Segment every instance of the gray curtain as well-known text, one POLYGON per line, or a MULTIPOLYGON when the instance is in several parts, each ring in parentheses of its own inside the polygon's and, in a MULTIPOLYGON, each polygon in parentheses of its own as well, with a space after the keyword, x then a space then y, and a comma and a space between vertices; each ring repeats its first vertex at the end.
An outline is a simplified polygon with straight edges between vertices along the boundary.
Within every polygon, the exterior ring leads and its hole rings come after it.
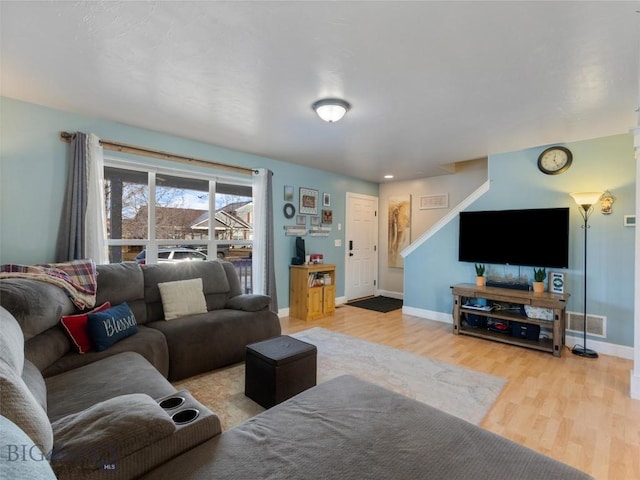
POLYGON ((278 312, 276 281, 275 264, 274 249, 274 233, 273 210, 273 194, 272 179, 273 173, 269 169, 267 173, 266 227, 266 265, 267 277, 266 294, 271 297, 271 310, 277 314, 278 312))
POLYGON ((57 244, 57 261, 61 262, 85 258, 84 243, 84 220, 87 208, 87 155, 86 134, 77 131, 71 142, 71 156, 68 168, 68 177, 57 244))

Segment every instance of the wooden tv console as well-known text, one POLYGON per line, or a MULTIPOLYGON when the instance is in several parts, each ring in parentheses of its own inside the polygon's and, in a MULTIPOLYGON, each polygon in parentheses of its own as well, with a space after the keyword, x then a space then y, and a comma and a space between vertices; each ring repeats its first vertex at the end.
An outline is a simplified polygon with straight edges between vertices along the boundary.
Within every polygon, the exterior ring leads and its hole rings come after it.
POLYGON ((551 353, 560 358, 565 342, 566 304, 569 294, 537 293, 521 290, 493 287, 480 287, 473 284, 455 284, 452 289, 454 307, 453 312, 453 333, 467 335, 534 349, 551 353), (473 315, 503 322, 518 322, 526 324, 532 324, 552 330, 552 338, 541 338, 537 340, 514 337, 507 333, 495 332, 484 328, 468 326, 468 315, 473 315), (553 320, 547 320, 530 318, 519 311, 504 311, 498 310, 488 311, 466 308, 465 305, 476 303, 476 299, 486 299, 489 306, 494 302, 517 305, 529 305, 533 307, 541 307, 553 310, 553 320))

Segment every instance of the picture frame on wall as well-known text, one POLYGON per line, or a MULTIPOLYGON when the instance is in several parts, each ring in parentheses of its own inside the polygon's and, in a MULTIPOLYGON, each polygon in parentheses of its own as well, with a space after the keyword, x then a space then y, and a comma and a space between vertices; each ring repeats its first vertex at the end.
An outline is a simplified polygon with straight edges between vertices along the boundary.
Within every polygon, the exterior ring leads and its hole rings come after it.
POLYGON ((296 225, 306 225, 306 216, 302 215, 298 215, 296 218, 296 225))
POLYGON ((323 195, 323 207, 329 207, 331 203, 331 197, 330 193, 324 192, 323 195))
POLYGON ((432 209, 449 208, 449 204, 448 193, 442 193, 444 194, 428 195, 420 196, 419 203, 419 209, 422 210, 432 209))
POLYGON ((323 209, 321 213, 322 213, 322 224, 332 224, 332 210, 329 210, 323 209))
POLYGON ((321 222, 320 221, 320 217, 311 217, 311 218, 310 222, 311 226, 320 226, 321 222))
POLYGON ((294 187, 289 185, 285 185, 284 188, 284 201, 287 202, 292 202, 294 197, 294 187))
POLYGON ((404 260, 400 253, 404 248, 409 247, 411 236, 411 195, 389 196, 388 203, 388 267, 404 268, 404 260))
POLYGON ((300 187, 299 194, 299 214, 318 215, 318 198, 319 194, 318 190, 300 187))

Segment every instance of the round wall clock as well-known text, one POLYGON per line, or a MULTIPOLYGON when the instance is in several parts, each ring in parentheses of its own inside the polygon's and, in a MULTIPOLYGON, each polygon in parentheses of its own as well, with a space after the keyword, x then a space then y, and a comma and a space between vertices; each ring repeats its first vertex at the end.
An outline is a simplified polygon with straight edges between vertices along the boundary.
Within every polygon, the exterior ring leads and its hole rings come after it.
POLYGON ((286 203, 284 206, 283 211, 285 218, 290 219, 295 215, 295 206, 291 203, 286 203))
POLYGON ((572 160, 572 153, 567 148, 559 146, 555 146, 546 149, 539 155, 537 164, 540 171, 548 175, 556 175, 564 172, 571 166, 572 160))

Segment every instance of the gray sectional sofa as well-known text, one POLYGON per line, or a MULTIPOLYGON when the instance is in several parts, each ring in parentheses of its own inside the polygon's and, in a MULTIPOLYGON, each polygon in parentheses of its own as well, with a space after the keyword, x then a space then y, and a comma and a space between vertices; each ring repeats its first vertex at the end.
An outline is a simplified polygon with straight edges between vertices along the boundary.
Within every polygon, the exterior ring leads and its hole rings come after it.
POLYGON ((184 391, 179 395, 186 399, 181 409, 198 408, 198 420, 186 425, 175 424, 169 416, 177 411, 160 408, 157 401, 177 393, 170 382, 242 361, 247 344, 280 335, 281 329, 277 315, 269 310, 270 298, 263 295, 243 294, 235 268, 228 261, 212 261, 149 265, 126 263, 97 266, 96 306, 108 301, 112 306, 126 303, 137 320, 136 332, 102 351, 78 352, 68 333, 60 324, 61 317, 77 313, 77 309, 64 291, 56 285, 28 278, 3 278, 0 282, 0 414, 25 431, 41 451, 51 456, 51 464, 59 478, 91 478, 109 473, 109 478, 133 478, 195 445, 220 433, 220 423, 217 417, 184 391), (158 284, 201 278, 206 312, 166 321, 158 284))
POLYGON ((44 377, 50 377, 121 352, 136 352, 143 356, 163 375, 172 382, 241 361, 247 344, 279 335, 281 331, 278 316, 269 310, 270 298, 263 295, 243 294, 237 272, 230 262, 214 260, 201 262, 166 263, 151 265, 140 265, 133 263, 98 265, 96 305, 109 301, 112 306, 126 302, 135 316, 138 326, 137 333, 122 340, 104 351, 80 354, 75 351, 69 337, 60 325, 61 316, 74 314, 78 310, 62 289, 41 281, 22 278, 3 279, 0 283, 0 304, 12 314, 21 326, 25 337, 25 357, 42 372, 44 377), (165 322, 158 283, 201 278, 208 312, 165 322))
POLYGON ((591 477, 575 469, 434 408, 350 375, 344 375, 318 385, 195 447, 142 477, 146 480, 162 480, 176 478, 194 480, 231 479, 350 480, 585 480, 591 477))
POLYGON ((217 416, 185 391, 177 391, 166 377, 178 379, 242 360, 246 344, 281 333, 277 316, 268 310, 268 297, 241 294, 229 264, 214 261, 196 264, 139 266, 132 264, 99 266, 98 301, 127 302, 140 323, 137 333, 123 339, 104 351, 77 354, 55 320, 75 310, 58 288, 23 279, 0 280, 0 478, 50 479, 103 479, 296 479, 378 479, 465 478, 518 479, 558 478, 582 480, 592 478, 572 468, 428 406, 353 377, 345 376, 323 383, 223 433, 217 416), (158 283, 202 277, 208 313, 165 321, 157 287, 158 283))

